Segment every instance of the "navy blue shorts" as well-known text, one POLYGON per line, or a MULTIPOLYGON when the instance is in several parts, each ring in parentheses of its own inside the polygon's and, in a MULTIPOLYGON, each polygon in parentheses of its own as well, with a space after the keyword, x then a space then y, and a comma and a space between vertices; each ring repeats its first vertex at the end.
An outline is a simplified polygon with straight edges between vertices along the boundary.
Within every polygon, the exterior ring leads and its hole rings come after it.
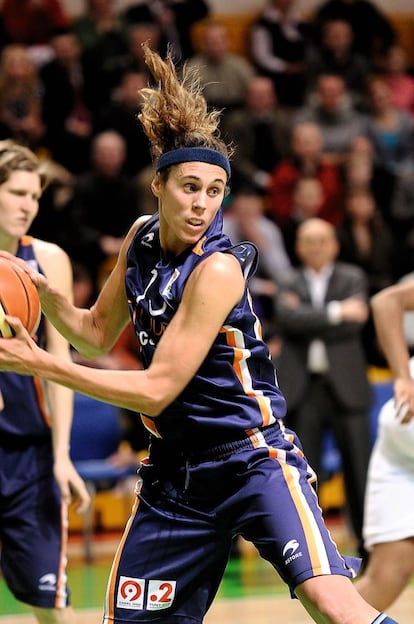
POLYGON ((62 608, 67 606, 69 599, 66 581, 67 541, 67 509, 62 505, 60 492, 53 475, 53 462, 51 444, 48 440, 41 443, 25 447, 21 444, 0 446, 0 522, 1 566, 5 581, 16 599, 36 607, 47 608, 62 608))
POLYGON ((158 453, 140 468, 141 488, 115 557, 107 588, 104 622, 120 624, 127 622, 158 622, 188 624, 200 623, 212 602, 223 576, 234 537, 240 535, 255 545, 262 557, 270 562, 290 588, 293 596, 295 587, 307 579, 324 574, 337 574, 353 577, 357 573, 339 553, 324 523, 313 485, 314 476, 290 432, 281 433, 275 425, 262 431, 254 430, 246 442, 217 449, 198 458, 189 456, 181 461, 158 453))

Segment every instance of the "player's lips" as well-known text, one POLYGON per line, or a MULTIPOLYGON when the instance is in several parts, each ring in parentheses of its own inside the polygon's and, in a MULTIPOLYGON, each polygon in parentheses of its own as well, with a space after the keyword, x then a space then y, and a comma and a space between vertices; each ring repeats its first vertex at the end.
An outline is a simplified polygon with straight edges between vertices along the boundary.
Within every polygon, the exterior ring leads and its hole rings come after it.
POLYGON ((205 223, 201 220, 192 218, 192 219, 187 220, 187 224, 193 227, 199 227, 203 225, 205 223))

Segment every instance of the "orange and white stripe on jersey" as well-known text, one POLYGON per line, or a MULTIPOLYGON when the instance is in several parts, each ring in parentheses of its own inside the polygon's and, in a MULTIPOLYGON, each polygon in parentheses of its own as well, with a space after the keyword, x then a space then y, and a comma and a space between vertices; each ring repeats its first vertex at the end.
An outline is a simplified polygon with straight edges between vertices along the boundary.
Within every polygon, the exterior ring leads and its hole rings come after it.
POLYGON ((245 346, 243 332, 232 326, 224 326, 221 331, 225 333, 227 344, 233 348, 234 355, 233 364, 233 368, 238 379, 246 395, 255 398, 257 402, 262 418, 262 425, 266 426, 275 422, 276 420, 273 414, 269 397, 264 396, 263 391, 253 389, 252 380, 248 365, 248 360, 250 356, 250 351, 245 346))

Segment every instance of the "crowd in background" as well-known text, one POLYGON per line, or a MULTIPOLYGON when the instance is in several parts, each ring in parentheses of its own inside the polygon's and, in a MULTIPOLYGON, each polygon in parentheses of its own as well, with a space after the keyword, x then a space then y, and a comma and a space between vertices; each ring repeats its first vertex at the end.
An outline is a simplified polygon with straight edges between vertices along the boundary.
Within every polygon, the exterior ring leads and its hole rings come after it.
MULTIPOLYGON (((143 57, 143 41, 164 54, 169 50, 182 71, 198 70, 208 105, 221 108, 223 138, 234 145, 231 190, 224 207, 224 229, 235 243, 246 239, 255 243, 260 252, 258 270, 251 284, 251 292, 275 361, 280 358, 282 375, 288 368, 287 350, 302 352, 292 358, 293 369, 308 367, 310 379, 318 385, 328 369, 327 354, 319 348, 323 342, 342 365, 338 386, 347 381, 342 362, 347 363, 351 387, 361 384, 361 403, 350 405, 340 397, 329 396, 329 405, 321 385, 314 386, 319 413, 328 408, 360 420, 366 434, 369 399, 361 370, 370 365, 386 365, 376 343, 368 299, 383 288, 412 274, 414 261, 414 73, 390 19, 368 0, 324 0, 306 20, 296 11, 295 0, 269 0, 253 21, 247 34, 247 55, 233 50, 227 24, 214 15, 207 0, 145 0, 116 13, 112 0, 86 0, 83 14, 69 17, 61 0, 4 0, 0 15, 0 139, 14 138, 52 163, 52 180, 42 199, 41 209, 31 231, 35 235, 58 244, 70 254, 74 268, 76 301, 82 306, 92 301, 112 267, 128 227, 138 215, 155 212, 157 205, 148 188, 153 172, 150 149, 137 117, 140 107, 138 91, 151 81, 143 57), (335 293, 329 291, 328 283, 334 266, 340 276, 335 293), (323 286, 314 279, 315 269, 327 266, 323 286), (316 368, 309 368, 308 351, 317 352, 316 368), (193 27, 203 25, 196 50, 193 27), (308 231, 302 227, 308 220, 315 225, 308 231), (302 286, 302 279, 309 282, 309 293, 302 286), (321 315, 322 302, 327 302, 327 312, 321 315), (355 356, 362 365, 355 368, 355 356)), ((358 481, 361 493, 352 508, 354 532, 361 538, 364 473, 368 460, 370 441, 365 435, 360 473, 347 475, 347 489, 352 493, 358 481)), ((111 354, 111 366, 130 367, 132 356, 139 367, 139 354, 132 349, 133 336, 126 335, 122 347, 111 354)), ((342 431, 344 462, 356 431, 342 431)), ((325 423, 321 422, 320 438, 312 449, 316 464, 325 423)))
MULTIPOLYGON (((75 262, 88 270, 96 293, 117 251, 126 228, 137 215, 156 210, 156 203, 147 190, 152 171, 150 150, 137 119, 140 105, 137 91, 150 80, 142 56, 142 43, 149 40, 152 47, 165 53, 169 47, 178 65, 198 69, 208 104, 222 109, 223 136, 234 143, 232 193, 226 205, 226 220, 234 237, 253 239, 261 250, 262 259, 253 291, 265 327, 272 332, 274 299, 280 277, 289 266, 296 267, 295 236, 298 223, 311 216, 320 216, 336 226, 340 242, 339 259, 360 265, 367 274, 370 295, 411 272, 414 252, 414 217, 412 171, 414 167, 414 77, 391 20, 368 1, 327 0, 305 19, 298 14, 294 0, 269 0, 253 21, 247 34, 247 55, 232 50, 228 26, 213 14, 207 0, 153 1, 134 3, 116 12, 112 0, 86 0, 83 14, 70 17, 60 0, 14 2, 5 0, 0 16, 0 138, 13 137, 54 162, 54 176, 32 231, 61 245, 75 262), (204 24, 195 50, 193 26, 204 24), (260 234, 261 228, 277 237, 271 241, 260 234)), ((368 346, 368 358, 372 364, 380 364, 381 356, 368 346)))

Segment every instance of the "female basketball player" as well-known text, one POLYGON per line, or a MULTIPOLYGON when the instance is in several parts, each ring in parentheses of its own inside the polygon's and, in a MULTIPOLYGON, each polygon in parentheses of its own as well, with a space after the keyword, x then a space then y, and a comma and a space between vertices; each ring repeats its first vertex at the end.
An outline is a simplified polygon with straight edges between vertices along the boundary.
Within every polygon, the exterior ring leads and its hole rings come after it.
MULTIPOLYGON (((90 501, 85 485, 76 471, 69 457, 69 442, 72 417, 72 390, 48 381, 42 385, 30 372, 26 377, 12 372, 0 372, 0 536, 1 566, 5 581, 16 598, 30 605, 41 624, 70 624, 74 622, 74 614, 68 603, 68 591, 66 583, 67 539, 67 510, 72 494, 78 498, 79 511, 84 511, 90 501)), ((20 259, 22 263, 44 273, 51 284, 58 284, 62 292, 71 302, 72 282, 70 261, 64 251, 55 245, 26 235, 38 211, 39 200, 46 182, 46 177, 41 171, 41 164, 30 150, 12 141, 0 141, 0 249, 20 259)), ((62 362, 71 361, 68 343, 49 322, 42 319, 36 335, 37 344, 62 362)))
POLYGON ((255 269, 256 250, 249 242, 234 247, 222 233, 221 205, 230 180, 229 150, 219 137, 217 111, 208 112, 197 82, 191 74, 179 81, 170 57, 165 61, 146 48, 146 59, 158 87, 143 90, 144 104, 139 118, 152 145, 156 173, 151 186, 160 206, 157 214, 137 221, 129 232, 114 270, 92 309, 76 309, 44 277, 32 272, 32 278, 38 286, 45 314, 75 347, 90 357, 109 349, 131 317, 146 369, 142 371, 98 370, 68 362, 38 349, 17 320, 10 319, 17 338, 0 341, 0 366, 26 375, 30 372, 102 400, 142 413, 151 437, 150 454, 140 469, 140 491, 112 566, 105 603, 105 623, 150 622, 190 624, 201 623, 222 578, 234 536, 240 535, 254 543, 261 555, 271 563, 318 624, 390 624, 395 622, 366 603, 349 581, 356 571, 340 556, 324 524, 312 483, 315 478, 293 433, 284 428, 285 403, 276 383, 275 375, 246 284, 255 269))

